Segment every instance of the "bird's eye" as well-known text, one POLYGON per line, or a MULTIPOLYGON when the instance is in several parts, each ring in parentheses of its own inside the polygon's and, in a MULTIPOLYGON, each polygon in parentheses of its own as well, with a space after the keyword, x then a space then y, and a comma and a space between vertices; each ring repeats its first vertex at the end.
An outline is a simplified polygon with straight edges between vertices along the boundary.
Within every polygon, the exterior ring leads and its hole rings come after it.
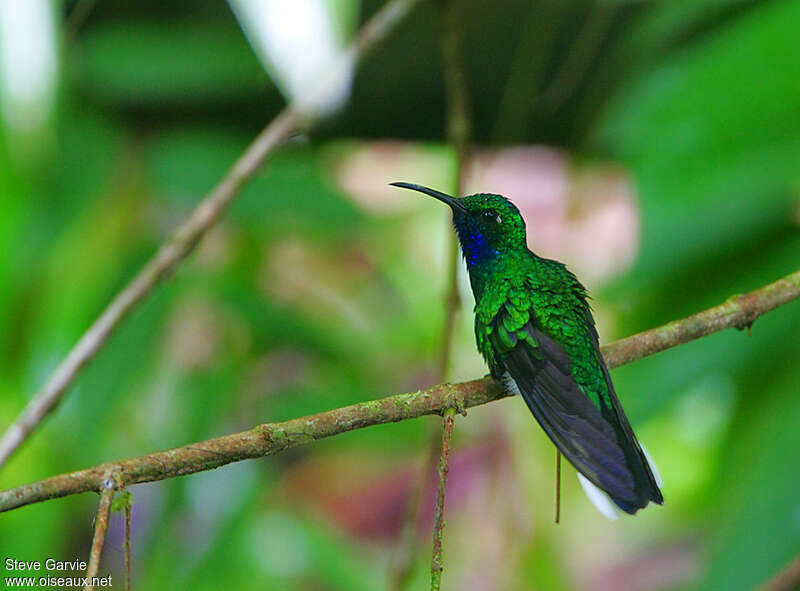
POLYGON ((490 209, 483 212, 482 216, 483 215, 485 219, 493 221, 499 224, 503 223, 502 222, 502 217, 494 210, 490 209))

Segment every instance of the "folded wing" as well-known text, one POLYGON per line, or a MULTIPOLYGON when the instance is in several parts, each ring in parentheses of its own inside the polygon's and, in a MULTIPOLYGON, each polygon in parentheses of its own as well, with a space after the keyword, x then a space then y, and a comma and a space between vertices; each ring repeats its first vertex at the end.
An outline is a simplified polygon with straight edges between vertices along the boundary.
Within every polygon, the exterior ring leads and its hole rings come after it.
POLYGON ((494 362, 514 383, 534 416, 562 454, 590 481, 607 493, 622 510, 632 514, 647 505, 650 500, 661 502, 661 496, 644 457, 617 400, 605 368, 600 361, 610 392, 610 405, 601 398, 597 406, 586 394, 573 377, 571 359, 562 346, 530 320, 523 326, 513 331, 506 330, 501 313, 497 316, 494 328, 488 336, 492 341, 498 354, 494 362))

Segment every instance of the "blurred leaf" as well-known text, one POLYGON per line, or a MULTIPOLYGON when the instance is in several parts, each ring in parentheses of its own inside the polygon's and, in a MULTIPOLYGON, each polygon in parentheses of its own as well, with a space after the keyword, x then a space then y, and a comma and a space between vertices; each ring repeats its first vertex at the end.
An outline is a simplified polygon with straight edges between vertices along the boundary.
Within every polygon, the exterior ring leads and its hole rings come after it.
MULTIPOLYGON (((237 198, 230 212, 230 218, 267 236, 275 234, 289 234, 302 231, 343 232, 360 219, 359 213, 351 203, 327 181, 314 151, 307 146, 297 146, 280 150, 265 166, 264 171, 248 184, 237 198)), ((219 181, 236 160, 247 145, 248 138, 229 130, 209 128, 178 129, 167 130, 155 137, 148 151, 148 163, 159 191, 175 203, 194 204, 219 181)))
POLYGON ((233 24, 183 20, 171 22, 143 21, 107 22, 90 29, 86 32, 82 47, 84 85, 89 92, 103 99, 131 105, 163 106, 165 101, 180 104, 202 101, 226 101, 264 90, 269 87, 267 79, 242 34, 233 24))
POLYGON ((520 572, 511 579, 514 583, 514 589, 522 590, 531 588, 544 589, 551 591, 567 591, 572 588, 565 576, 563 568, 559 563, 560 559, 557 553, 558 548, 553 545, 554 541, 550 539, 551 535, 541 533, 531 538, 530 543, 521 552, 519 563, 520 572))
POLYGON ((276 0, 227 0, 252 48, 273 80, 296 111, 317 118, 337 112, 348 99, 356 56, 345 50, 358 12, 359 0, 298 0, 291 4, 276 0))
MULTIPOLYGON (((138 399, 140 405, 144 402, 144 392, 138 387, 159 354, 158 342, 162 336, 161 328, 173 297, 170 289, 166 288, 155 294, 118 329, 98 356, 77 379, 73 390, 66 398, 57 414, 50 422, 50 440, 41 440, 39 445, 53 445, 55 455, 61 458, 72 468, 83 467, 114 458, 149 451, 135 448, 136 434, 114 428, 102 429, 85 427, 89 425, 104 425, 110 421, 122 429, 123 423, 116 421, 118 411, 138 399)), ((171 443, 177 444, 175 433, 165 432, 162 436, 171 443)))
MULTIPOLYGON (((15 173, 7 156, 5 143, 0 135, 0 249, 4 252, 20 252, 19 244, 25 237, 24 229, 32 215, 35 206, 33 202, 18 198, 19 194, 28 191, 29 187, 15 173)), ((15 319, 13 302, 19 288, 18 283, 25 275, 25 267, 19 256, 0 257, 0 326, 5 327, 0 337, 1 349, 4 354, 17 345, 13 342, 15 331, 12 327, 15 319)))
POLYGON ((94 202, 68 223, 50 243, 51 250, 45 273, 37 290, 39 313, 35 319, 37 325, 35 339, 39 354, 47 356, 62 348, 85 329, 93 317, 101 311, 121 278, 118 274, 126 266, 125 256, 130 253, 131 245, 128 241, 135 235, 136 221, 131 214, 138 203, 131 193, 114 198, 107 196, 94 202), (92 244, 87 243, 86 236, 92 236, 92 244), (78 266, 73 261, 81 261, 78 266))
MULTIPOLYGON (((800 380, 796 374, 782 377, 776 382, 752 384, 741 407, 738 419, 731 430, 730 439, 720 470, 720 480, 715 488, 716 520, 717 529, 711 535, 711 552, 709 570, 702 589, 733 591, 755 588, 782 568, 800 550, 800 471, 798 467, 796 450, 800 449, 800 380)), ((795 344, 792 348, 796 360, 800 350, 795 344)))
POLYGON ((44 170, 39 171, 44 186, 42 200, 50 208, 39 219, 39 224, 46 224, 53 221, 63 223, 88 206, 92 200, 102 196, 104 189, 113 189, 110 182, 118 173, 117 164, 123 156, 122 136, 124 131, 115 119, 101 116, 95 112, 82 106, 63 107, 59 114, 53 153, 44 170))
POLYGON ((697 45, 666 58, 661 68, 651 68, 613 105, 600 134, 632 166, 641 191, 644 228, 638 271, 651 280, 712 253, 722 253, 738 242, 787 218, 792 198, 790 189, 800 170, 800 111, 794 107, 798 98, 797 80, 800 76, 800 39, 786 22, 800 22, 800 3, 788 1, 767 3, 744 14, 697 45))
POLYGON ((690 35, 692 32, 712 23, 716 25, 724 21, 723 15, 744 10, 756 3, 751 0, 696 0, 692 2, 659 2, 650 5, 632 33, 631 40, 638 45, 638 49, 645 52, 663 50, 665 44, 680 38, 687 39, 692 42, 702 39, 703 35, 690 35))

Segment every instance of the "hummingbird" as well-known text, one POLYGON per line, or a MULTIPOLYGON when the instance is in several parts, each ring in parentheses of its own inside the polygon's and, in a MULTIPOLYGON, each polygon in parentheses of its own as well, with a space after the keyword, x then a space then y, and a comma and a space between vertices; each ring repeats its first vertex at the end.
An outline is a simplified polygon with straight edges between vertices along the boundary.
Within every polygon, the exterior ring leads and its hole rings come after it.
POLYGON ((589 304, 587 290, 563 263, 538 256, 527 248, 525 222, 516 206, 502 195, 481 193, 458 198, 423 186, 404 182, 396 182, 391 185, 424 193, 447 204, 452 210, 454 225, 465 261, 474 298, 475 334, 477 347, 489 367, 492 377, 504 383, 508 391, 521 396, 537 421, 559 451, 576 469, 580 482, 592 502, 608 517, 616 517, 616 507, 632 515, 652 502, 663 504, 659 476, 636 437, 617 397, 610 375, 599 348, 599 338, 589 304))

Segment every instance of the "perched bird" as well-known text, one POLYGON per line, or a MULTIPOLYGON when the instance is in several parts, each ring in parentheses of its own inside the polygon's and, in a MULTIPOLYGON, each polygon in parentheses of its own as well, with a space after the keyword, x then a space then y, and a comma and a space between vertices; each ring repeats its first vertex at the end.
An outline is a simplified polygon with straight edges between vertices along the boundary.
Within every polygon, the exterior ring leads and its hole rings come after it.
POLYGON ((453 221, 466 263, 475 300, 475 333, 478 349, 486 361, 494 378, 503 381, 509 391, 520 394, 536 419, 560 452, 572 463, 587 494, 601 512, 612 518, 613 508, 608 499, 625 512, 633 514, 651 502, 663 504, 657 473, 637 440, 618 400, 607 368, 599 348, 598 335, 587 299, 587 291, 563 263, 537 256, 527 248, 525 223, 517 207, 503 196, 491 194, 476 194, 458 198, 415 184, 398 182, 391 185, 421 192, 448 204, 453 211, 453 221))

